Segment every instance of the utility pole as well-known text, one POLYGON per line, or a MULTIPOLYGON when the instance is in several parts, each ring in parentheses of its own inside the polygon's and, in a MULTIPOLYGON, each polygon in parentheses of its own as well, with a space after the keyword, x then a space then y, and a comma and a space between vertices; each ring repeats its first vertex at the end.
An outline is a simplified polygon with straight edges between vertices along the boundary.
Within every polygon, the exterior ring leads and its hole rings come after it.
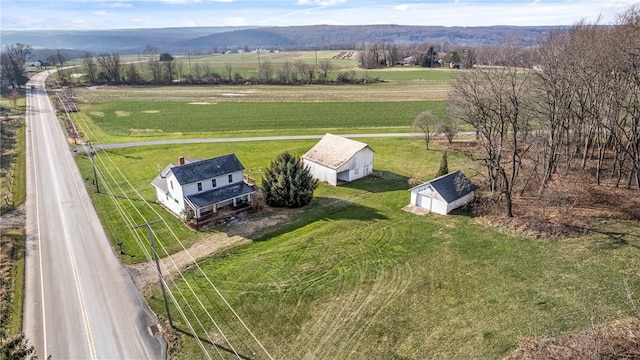
POLYGON ((169 323, 172 328, 174 327, 170 313, 169 307, 166 295, 165 286, 161 271, 159 260, 155 246, 153 236, 150 225, 156 223, 160 222, 162 220, 158 220, 151 222, 145 221, 145 223, 140 225, 134 226, 132 227, 133 229, 142 227, 146 227, 148 233, 150 245, 153 253, 156 264, 158 274, 165 307, 169 323))
POLYGON ((92 144, 92 142, 89 142, 90 150, 89 148, 90 153, 89 153, 92 164, 94 176, 94 180, 96 187, 97 194, 98 193, 100 193, 99 185, 97 177, 97 173, 94 158, 95 154, 95 150, 92 144))

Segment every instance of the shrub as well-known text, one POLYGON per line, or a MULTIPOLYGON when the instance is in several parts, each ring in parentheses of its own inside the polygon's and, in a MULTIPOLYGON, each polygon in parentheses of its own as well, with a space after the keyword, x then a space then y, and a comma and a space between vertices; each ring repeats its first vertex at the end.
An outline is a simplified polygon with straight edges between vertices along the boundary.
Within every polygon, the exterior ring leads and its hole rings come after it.
POLYGON ((438 171, 435 176, 435 178, 445 175, 449 173, 448 167, 447 152, 445 151, 442 156, 440 164, 438 171))

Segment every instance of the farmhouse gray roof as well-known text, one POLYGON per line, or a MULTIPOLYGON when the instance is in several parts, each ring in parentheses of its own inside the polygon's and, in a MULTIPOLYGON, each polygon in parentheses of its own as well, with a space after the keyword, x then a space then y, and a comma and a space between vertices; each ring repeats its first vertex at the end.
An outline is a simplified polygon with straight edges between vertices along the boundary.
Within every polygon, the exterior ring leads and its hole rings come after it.
POLYGON ((188 163, 178 166, 173 167, 169 170, 174 174, 179 184, 183 185, 193 183, 203 180, 243 170, 244 168, 240 162, 234 154, 229 154, 214 158, 188 163))
POLYGON ((327 133, 321 140, 306 153, 302 157, 302 158, 325 166, 330 168, 337 169, 345 163, 361 150, 370 146, 364 143, 339 136, 327 133))
MULTIPOLYGON (((477 186, 472 183, 460 170, 444 175, 425 183, 425 184, 429 184, 449 203, 454 201, 464 196, 477 189, 477 186)), ((422 184, 418 186, 425 185, 422 184)))
POLYGON ((240 182, 226 186, 191 195, 186 197, 192 204, 200 208, 245 195, 250 194, 255 192, 254 188, 244 182, 240 182))
POLYGON ((169 164, 166 168, 162 170, 159 174, 152 182, 152 184, 166 193, 168 190, 167 182, 166 177, 169 172, 172 168, 177 166, 173 164, 169 164))

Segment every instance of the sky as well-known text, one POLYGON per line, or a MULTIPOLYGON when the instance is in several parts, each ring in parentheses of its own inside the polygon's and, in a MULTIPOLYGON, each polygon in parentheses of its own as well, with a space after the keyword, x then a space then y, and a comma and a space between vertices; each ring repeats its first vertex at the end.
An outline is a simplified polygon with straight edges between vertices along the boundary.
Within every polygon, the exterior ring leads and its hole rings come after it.
POLYGON ((639 0, 422 0, 197 0, 0 0, 0 29, 5 30, 85 30, 209 26, 286 26, 327 24, 332 25, 359 25, 382 24, 446 26, 476 26, 509 25, 531 26, 540 25, 571 25, 585 19, 588 23, 613 24, 619 14, 633 5, 640 5, 639 0))

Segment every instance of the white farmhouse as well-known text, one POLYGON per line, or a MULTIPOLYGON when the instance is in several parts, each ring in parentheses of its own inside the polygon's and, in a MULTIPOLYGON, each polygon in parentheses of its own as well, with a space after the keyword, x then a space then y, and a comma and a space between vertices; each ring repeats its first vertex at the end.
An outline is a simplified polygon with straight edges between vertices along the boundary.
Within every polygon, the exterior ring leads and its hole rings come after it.
POLYGON ((367 144, 331 134, 326 134, 317 144, 306 153, 302 157, 304 163, 309 169, 312 176, 320 181, 335 186, 341 183, 349 182, 366 176, 372 174, 373 168, 374 152, 367 144))
POLYGON ((208 222, 223 214, 228 214, 251 206, 255 190, 251 184, 245 183, 244 168, 234 153, 206 160, 187 160, 183 157, 179 157, 179 164, 169 164, 151 183, 156 189, 157 201, 172 212, 182 218, 186 218, 188 214, 192 214, 198 225, 208 222))
POLYGON ((437 214, 446 215, 451 211, 468 203, 473 200, 475 190, 478 188, 460 171, 456 171, 442 176, 430 181, 414 187, 410 189, 411 195, 411 200, 410 204, 426 209, 437 214))

